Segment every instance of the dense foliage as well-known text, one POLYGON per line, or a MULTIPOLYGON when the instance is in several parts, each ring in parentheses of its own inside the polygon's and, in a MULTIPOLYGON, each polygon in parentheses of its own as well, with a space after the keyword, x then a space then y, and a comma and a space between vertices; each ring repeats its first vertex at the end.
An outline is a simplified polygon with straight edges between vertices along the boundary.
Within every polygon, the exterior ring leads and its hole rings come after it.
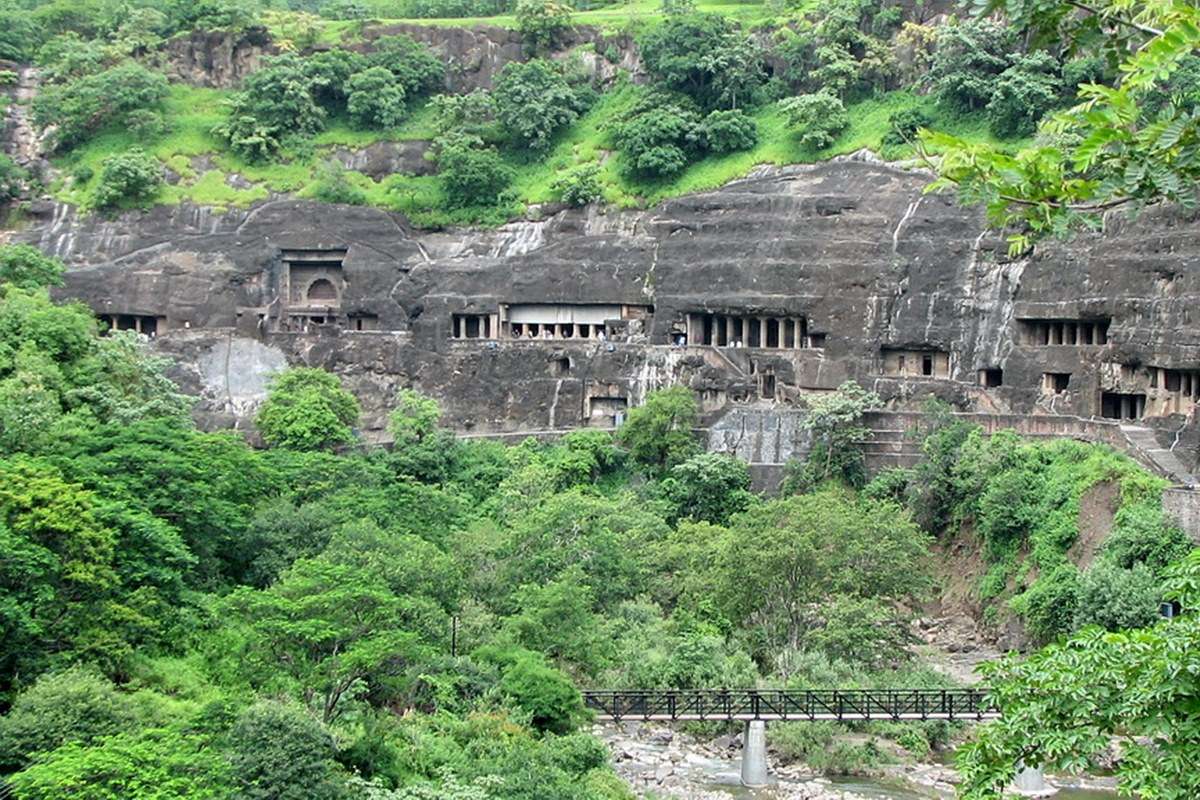
MULTIPOLYGON (((6 283, 0 293, 0 384, 21 402, 0 402, 6 446, 0 472, 0 753, 0 771, 17 799, 58 797, 66 785, 100 798, 445 797, 486 788, 485 798, 628 798, 599 742, 576 730, 587 720, 576 686, 741 686, 788 680, 936 681, 907 662, 906 611, 928 586, 928 539, 899 505, 836 487, 768 502, 751 492, 747 466, 729 456, 699 452, 692 429, 698 412, 691 392, 679 387, 649 394, 619 433, 579 430, 552 444, 460 440, 439 428, 437 403, 407 388, 392 401, 389 449, 335 449, 354 443, 358 404, 328 372, 300 367, 276 375, 257 421, 267 449, 252 450, 238 436, 197 432, 186 415, 188 405, 132 332, 102 334, 86 309, 51 303, 43 287, 58 281, 62 266, 26 248, 0 250, 6 283)), ((851 758, 831 743, 810 749, 813 763, 840 764, 851 758)), ((885 735, 926 738, 916 723, 885 735)))

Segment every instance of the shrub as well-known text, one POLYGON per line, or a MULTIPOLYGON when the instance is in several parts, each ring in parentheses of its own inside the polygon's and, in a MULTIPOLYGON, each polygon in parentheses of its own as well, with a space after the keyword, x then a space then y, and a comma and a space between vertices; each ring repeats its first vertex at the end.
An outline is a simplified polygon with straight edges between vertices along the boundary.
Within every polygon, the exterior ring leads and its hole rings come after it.
POLYGON ((141 204, 152 200, 158 192, 163 182, 162 165, 157 159, 139 148, 134 148, 122 153, 106 158, 102 164, 99 180, 92 195, 93 205, 98 208, 112 208, 120 205, 141 204))
POLYGON ((131 62, 60 85, 46 87, 34 100, 32 108, 34 122, 44 128, 53 125, 56 129, 54 140, 56 149, 69 149, 81 143, 97 131, 115 122, 123 120, 132 112, 141 109, 158 109, 168 94, 168 83, 163 75, 131 62))
POLYGON ((536 729, 560 734, 567 734, 573 732, 585 715, 580 693, 565 674, 543 663, 539 655, 529 654, 520 658, 502 674, 500 686, 502 693, 516 706, 530 715, 531 722, 536 729))
POLYGON ((1115 516, 1113 531, 1105 542, 1102 553, 1104 558, 1117 566, 1128 569, 1140 564, 1145 564, 1156 572, 1161 572, 1164 568, 1186 556, 1193 546, 1191 541, 1183 530, 1165 519, 1160 503, 1154 501, 1124 505, 1115 516))
POLYGON ((352 76, 346 84, 347 109, 351 117, 362 127, 388 128, 397 125, 405 113, 405 90, 392 73, 383 67, 372 67, 352 76))
POLYGON ((525 41, 536 51, 552 49, 563 33, 571 27, 572 10, 570 6, 558 3, 553 0, 518 0, 515 10, 517 29, 525 41))
POLYGON ((1062 83, 1058 74, 1059 66, 1055 58, 1043 50, 1018 57, 1013 64, 1004 71, 995 82, 993 92, 986 108, 992 130, 999 136, 1014 137, 1032 135, 1041 117, 1058 104, 1062 93, 1062 83))
POLYGON ((6 203, 19 197, 28 175, 26 171, 15 164, 8 156, 0 154, 0 203, 6 203))
POLYGON ((436 90, 441 87, 445 72, 442 62, 428 47, 406 36, 382 36, 374 42, 375 50, 367 55, 367 62, 373 67, 381 67, 391 72, 408 97, 416 97, 436 90))
POLYGON ((758 140, 758 131, 756 122, 741 110, 718 110, 709 113, 700 124, 699 132, 707 149, 715 153, 724 153, 749 149, 755 146, 758 140))
POLYGON ((1101 561, 1084 573, 1080 581, 1074 623, 1075 629, 1094 624, 1111 631, 1150 626, 1157 620, 1162 591, 1153 571, 1143 563, 1127 569, 1101 561))
POLYGON ((510 62, 498 74, 492 94, 498 118, 510 136, 523 146, 535 151, 546 149, 557 131, 578 118, 577 96, 567 82, 559 65, 543 59, 534 59, 526 63, 510 62))
POLYGON ((564 202, 574 206, 581 206, 601 200, 603 195, 603 188, 599 178, 601 166, 597 163, 593 162, 572 168, 555 179, 551 184, 551 188, 560 198, 564 202))
POLYGON ((1010 607, 1024 619, 1029 633, 1036 643, 1044 644, 1072 630, 1079 598, 1080 578, 1078 570, 1072 564, 1062 564, 1044 573, 1023 593, 1010 601, 1010 607))
POLYGON ((613 135, 616 145, 624 157, 624 168, 630 173, 651 177, 668 177, 681 171, 693 160, 700 118, 694 110, 660 95, 650 95, 634 109, 630 116, 613 127, 613 135))
POLYGON ((500 195, 513 179, 513 172, 502 160, 495 148, 485 146, 477 137, 457 136, 441 142, 437 158, 437 162, 444 192, 451 205, 458 207, 497 204, 500 195))
POLYGON ((147 109, 138 109, 127 115, 125 119, 126 129, 137 139, 144 142, 159 138, 165 133, 167 129, 165 121, 161 113, 147 109))
POLYGON ((46 256, 35 247, 23 244, 9 244, 0 246, 0 284, 12 284, 27 290, 53 286, 61 286, 65 266, 59 259, 46 256))
POLYGON ((323 202, 335 204, 354 205, 365 205, 367 201, 366 193, 348 180, 346 172, 341 163, 335 160, 331 160, 319 166, 316 172, 316 179, 313 190, 313 197, 323 202))
POLYGON ((825 91, 812 94, 802 95, 781 101, 780 106, 788 118, 790 124, 799 129, 802 144, 813 149, 823 149, 833 143, 837 136, 849 126, 849 119, 841 100, 825 91))
POLYGON ((35 684, 20 695, 6 716, 0 717, 0 770, 7 772, 21 767, 30 762, 36 754, 51 751, 67 742, 89 743, 103 736, 113 734, 135 723, 135 715, 127 697, 119 693, 110 681, 89 670, 76 668, 59 673, 43 675, 35 684))
POLYGON ((335 376, 318 368, 296 367, 282 372, 270 381, 267 398, 259 410, 255 423, 268 445, 299 450, 313 450, 326 449, 353 441, 354 436, 352 426, 357 422, 359 411, 358 401, 341 386, 340 380, 335 376))
POLYGON ((229 760, 235 782, 240 790, 239 797, 268 800, 339 800, 344 797, 343 780, 333 759, 335 752, 334 740, 319 722, 298 707, 270 701, 261 701, 242 712, 229 735, 229 760))
POLYGON ((888 121, 888 130, 882 139, 883 144, 896 146, 915 142, 918 129, 929 127, 932 123, 932 118, 923 110, 919 108, 908 108, 890 115, 888 121))

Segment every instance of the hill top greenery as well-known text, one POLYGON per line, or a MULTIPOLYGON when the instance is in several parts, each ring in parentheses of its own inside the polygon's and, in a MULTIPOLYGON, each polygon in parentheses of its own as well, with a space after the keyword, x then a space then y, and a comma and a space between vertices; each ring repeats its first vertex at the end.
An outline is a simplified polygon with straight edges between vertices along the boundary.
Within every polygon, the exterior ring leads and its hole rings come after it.
POLYGON ((184 200, 217 206, 245 205, 282 191, 326 201, 375 205, 405 212, 420 224, 494 223, 527 213, 529 205, 605 201, 626 208, 687 192, 714 188, 760 164, 805 163, 866 147, 892 158, 911 158, 917 130, 927 126, 973 142, 1016 145, 1028 139, 1042 115, 1069 103, 1080 81, 1106 78, 1106 65, 1052 49, 1029 49, 1020 30, 996 21, 955 20, 933 28, 892 0, 831 0, 823 3, 694 5, 684 2, 571 8, 545 0, 493 5, 485 1, 360 5, 339 1, 316 7, 272 8, 241 0, 172 5, 58 0, 25 8, 10 0, 0 57, 39 64, 43 87, 32 108, 34 120, 48 128, 57 175, 46 189, 61 199, 99 210, 184 200), (376 28, 393 16, 470 25, 478 17, 519 30, 529 60, 504 67, 490 92, 443 94, 443 64, 428 48, 403 36, 378 36, 376 28), (162 72, 168 39, 204 29, 267 43, 279 52, 235 90, 202 89, 167 82, 162 72), (334 154, 388 141, 426 141, 438 175, 387 175, 377 180, 343 168, 334 154), (566 47, 571 26, 599 23, 614 35, 585 46, 566 47), (636 86, 619 66, 627 38, 635 42, 647 80, 636 86), (615 77, 599 82, 579 48, 608 63, 615 77))

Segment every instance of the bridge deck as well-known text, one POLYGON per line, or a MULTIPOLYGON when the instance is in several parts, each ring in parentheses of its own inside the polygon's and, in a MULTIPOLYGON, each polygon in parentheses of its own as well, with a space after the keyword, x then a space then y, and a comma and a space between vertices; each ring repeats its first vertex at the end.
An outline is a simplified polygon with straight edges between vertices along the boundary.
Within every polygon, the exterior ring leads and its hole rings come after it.
POLYGON ((999 717, 999 712, 988 702, 986 690, 974 689, 937 690, 716 690, 591 690, 583 692, 584 704, 602 720, 843 720, 983 720, 999 717))

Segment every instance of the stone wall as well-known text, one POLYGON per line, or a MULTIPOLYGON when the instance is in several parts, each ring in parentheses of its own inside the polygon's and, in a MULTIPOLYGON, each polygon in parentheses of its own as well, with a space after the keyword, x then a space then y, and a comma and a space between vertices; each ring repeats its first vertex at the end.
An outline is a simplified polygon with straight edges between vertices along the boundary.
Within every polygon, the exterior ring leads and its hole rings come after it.
POLYGON ((1172 519, 1200 546, 1200 493, 1194 489, 1172 488, 1164 492, 1163 499, 1163 508, 1168 517, 1172 519))

